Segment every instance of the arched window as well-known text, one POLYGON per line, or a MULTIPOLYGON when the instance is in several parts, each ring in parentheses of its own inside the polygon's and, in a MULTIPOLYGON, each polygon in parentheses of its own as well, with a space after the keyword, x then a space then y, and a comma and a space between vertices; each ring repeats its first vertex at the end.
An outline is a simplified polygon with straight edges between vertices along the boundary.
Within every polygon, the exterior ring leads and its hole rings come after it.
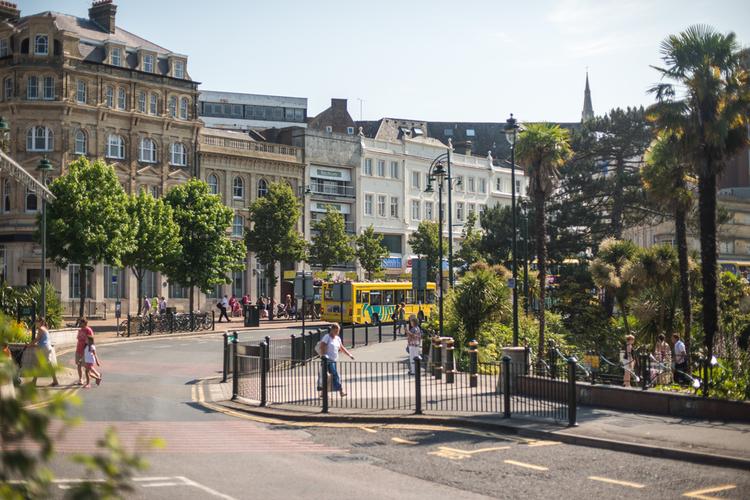
POLYGON ((44 126, 36 126, 30 128, 27 133, 27 151, 52 151, 54 145, 52 129, 44 126))
POLYGON ((268 185, 266 180, 265 179, 261 179, 258 181, 257 192, 258 197, 264 197, 268 192, 268 185))
POLYGON ((233 179, 233 199, 244 199, 244 180, 238 176, 233 179))
POLYGON ((143 162, 154 163, 156 162, 156 144, 152 139, 148 138, 142 138, 140 142, 139 149, 139 161, 143 162))
POLYGON ((35 55, 48 55, 49 51, 49 40, 47 35, 36 35, 35 39, 34 50, 35 55))
POLYGON ((189 112, 188 110, 189 106, 189 102, 188 98, 184 97, 183 96, 180 100, 179 117, 183 120, 187 120, 189 116, 189 112))
POLYGON ((170 96, 168 103, 168 108, 169 116, 173 118, 176 118, 177 114, 177 97, 175 96, 170 96))
POLYGON ((118 89, 117 105, 118 109, 125 110, 127 106, 127 100, 126 91, 123 87, 119 88, 118 89))
POLYGON ((11 199, 12 193, 11 188, 11 184, 10 180, 6 179, 3 186, 3 208, 6 213, 11 211, 11 199))
POLYGON ((25 210, 28 212, 33 212, 37 211, 38 207, 38 201, 37 196, 32 190, 26 189, 25 206, 25 210))
POLYGON ((87 155, 87 139, 86 132, 80 128, 75 131, 74 148, 74 153, 80 155, 87 155))
POLYGON ((185 146, 181 143, 172 143, 170 147, 170 164, 178 166, 185 166, 187 163, 187 155, 185 146))
POLYGON ((232 237, 242 237, 244 234, 244 219, 240 214, 235 214, 233 221, 232 228, 232 237))
POLYGON ((112 134, 108 136, 107 145, 106 155, 108 158, 121 159, 125 159, 125 146, 123 138, 120 136, 112 134))
POLYGON ((207 183, 210 194, 218 195, 219 191, 219 186, 218 177, 214 174, 210 174, 207 179, 207 183))

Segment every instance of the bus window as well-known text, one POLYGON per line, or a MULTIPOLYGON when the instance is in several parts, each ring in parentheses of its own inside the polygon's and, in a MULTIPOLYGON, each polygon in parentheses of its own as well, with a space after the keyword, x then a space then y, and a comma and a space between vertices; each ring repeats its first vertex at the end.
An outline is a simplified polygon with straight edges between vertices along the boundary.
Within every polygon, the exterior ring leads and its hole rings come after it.
POLYGON ((395 293, 396 299, 396 303, 399 304, 403 302, 405 302, 405 297, 404 290, 396 290, 395 293))
POLYGON ((413 304, 417 302, 413 301, 413 291, 410 289, 405 291, 405 303, 408 304, 413 304))
POLYGON ((435 302, 435 298, 436 296, 435 291, 431 290, 429 290, 425 293, 427 293, 427 301, 425 301, 429 304, 434 304, 435 302))
POLYGON ((360 292, 361 294, 361 300, 358 300, 358 303, 363 304, 369 304, 370 298, 370 293, 365 291, 366 292, 360 292))
POLYGON ((735 264, 729 263, 722 263, 721 266, 722 270, 725 271, 730 272, 736 275, 737 273, 737 268, 735 264))
POLYGON ((379 291, 373 291, 371 292, 370 293, 370 304, 373 305, 381 305, 381 292, 379 291))
POLYGON ((389 305, 394 304, 393 300, 394 296, 394 294, 393 290, 385 290, 384 293, 384 303, 385 305, 389 305))
POLYGON ((356 295, 356 302, 358 303, 362 303, 362 292, 361 290, 357 290, 356 295))

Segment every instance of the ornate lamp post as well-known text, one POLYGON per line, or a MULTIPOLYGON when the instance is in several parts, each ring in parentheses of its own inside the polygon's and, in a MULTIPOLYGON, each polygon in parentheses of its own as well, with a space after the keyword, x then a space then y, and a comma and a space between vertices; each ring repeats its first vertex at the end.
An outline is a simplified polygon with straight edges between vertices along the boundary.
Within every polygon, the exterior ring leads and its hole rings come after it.
POLYGON ((441 161, 442 155, 435 159, 431 165, 428 174, 428 184, 425 190, 426 193, 433 193, 433 181, 438 182, 438 210, 439 238, 438 242, 439 264, 438 268, 440 296, 439 297, 439 329, 440 337, 443 337, 443 325, 444 311, 443 306, 444 292, 442 272, 443 250, 443 215, 442 204, 443 188, 447 172, 444 168, 441 161))
POLYGON ((512 113, 506 122, 505 129, 506 138, 511 147, 511 181, 512 207, 512 231, 513 235, 512 242, 512 274, 513 288, 512 295, 513 317, 513 332, 512 339, 514 348, 518 346, 518 300, 517 267, 517 222, 516 191, 515 168, 515 148, 519 127, 512 113))
MULTIPOLYGON (((41 258, 41 282, 40 315, 46 318, 46 249, 47 251, 46 244, 46 197, 42 196, 41 238, 42 253, 41 258)), ((37 169, 41 174, 41 181, 44 186, 46 186, 46 179, 47 175, 53 168, 49 160, 45 157, 38 164, 37 169)))

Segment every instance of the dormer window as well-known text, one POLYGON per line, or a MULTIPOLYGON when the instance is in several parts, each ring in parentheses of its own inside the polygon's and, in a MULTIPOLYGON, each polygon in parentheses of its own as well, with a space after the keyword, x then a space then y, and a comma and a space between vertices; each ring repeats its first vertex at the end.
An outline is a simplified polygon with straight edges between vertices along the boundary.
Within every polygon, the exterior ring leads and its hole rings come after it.
POLYGON ((35 39, 34 48, 34 55, 49 55, 49 40, 47 35, 36 35, 35 39))
POLYGON ((176 60, 174 63, 174 78, 180 79, 184 79, 185 75, 185 64, 184 62, 180 60, 176 60))
POLYGON ((121 56, 122 56, 120 48, 112 48, 111 51, 111 64, 115 66, 121 66, 121 56))
POLYGON ((143 56, 143 71, 150 73, 154 73, 154 56, 149 54, 147 54, 143 56))

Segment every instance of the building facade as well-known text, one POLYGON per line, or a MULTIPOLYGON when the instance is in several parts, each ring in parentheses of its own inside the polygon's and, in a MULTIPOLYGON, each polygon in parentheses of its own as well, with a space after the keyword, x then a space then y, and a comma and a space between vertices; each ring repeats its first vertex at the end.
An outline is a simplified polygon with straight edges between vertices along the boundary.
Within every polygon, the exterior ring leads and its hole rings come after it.
POLYGON ((246 131, 273 128, 283 128, 291 126, 306 127, 307 113, 307 99, 303 98, 201 90, 199 97, 198 114, 207 127, 246 131))
MULTIPOLYGON (((0 5, 0 80, 2 87, 0 113, 8 122, 11 128, 9 154, 33 175, 41 158, 49 158, 54 168, 51 178, 65 172, 66 165, 80 156, 104 160, 113 165, 127 193, 146 188, 157 196, 194 175, 196 164, 196 146, 200 124, 197 118, 197 86, 188 73, 187 56, 175 53, 115 25, 117 6, 110 0, 93 2, 88 19, 50 11, 23 17, 15 5, 5 2, 0 5)), ((24 286, 40 280, 41 248, 32 241, 37 213, 41 206, 35 195, 27 192, 10 178, 0 178, 3 202, 0 217, 0 251, 4 278, 13 286, 24 286)), ((124 311, 135 311, 136 284, 131 272, 100 265, 89 274, 87 314, 103 314, 105 308, 112 312, 115 299, 122 298, 124 311)), ((79 298, 80 271, 75 265, 62 270, 48 263, 49 279, 58 291, 67 313, 77 311, 72 303, 79 298)), ((146 285, 147 294, 166 294, 168 285, 150 273, 146 285)))

